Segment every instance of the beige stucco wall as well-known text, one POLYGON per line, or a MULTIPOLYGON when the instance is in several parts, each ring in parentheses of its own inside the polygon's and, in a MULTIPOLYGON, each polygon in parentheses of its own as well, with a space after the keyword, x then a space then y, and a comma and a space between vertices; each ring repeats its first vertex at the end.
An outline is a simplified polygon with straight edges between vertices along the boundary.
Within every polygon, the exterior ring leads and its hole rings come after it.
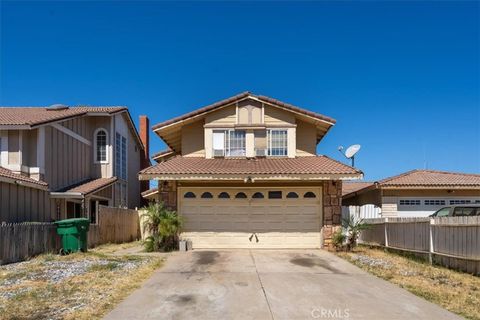
MULTIPOLYGON (((288 133, 288 157, 305 156, 316 156, 316 129, 315 125, 302 121, 296 119, 293 113, 271 106, 262 104, 253 100, 247 100, 241 102, 237 105, 228 106, 208 114, 205 118, 184 126, 182 129, 182 155, 187 156, 212 158, 212 132, 216 129, 226 129, 233 128, 237 125, 263 125, 267 128, 286 129, 288 133)), ((248 157, 255 157, 255 149, 263 149, 268 147, 265 130, 257 129, 246 129, 246 152, 248 157)))
POLYGON ((296 125, 297 123, 296 132, 296 156, 300 157, 305 156, 316 156, 316 127, 312 124, 303 121, 297 120, 296 125))
POLYGON ((236 123, 237 116, 236 115, 236 106, 232 105, 233 106, 228 106, 221 109, 217 111, 211 113, 206 116, 205 120, 205 124, 208 125, 222 126, 223 125, 232 125, 236 123))
POLYGON ((286 125, 295 125, 296 121, 295 122, 295 117, 292 113, 270 106, 266 105, 264 108, 264 120, 266 125, 273 125, 277 126, 286 125))
POLYGON ((9 130, 8 133, 8 163, 11 164, 19 164, 20 162, 20 132, 17 130, 9 130))
POLYGON ((267 148, 267 144, 266 131, 264 130, 255 130, 254 132, 255 144, 255 148, 260 149, 265 149, 267 148))
POLYGON ((382 217, 396 217, 397 215, 398 207, 397 203, 397 198, 393 197, 382 197, 382 202, 381 207, 382 217))
POLYGON ((429 197, 427 196, 436 197, 443 197, 450 198, 458 196, 480 196, 480 190, 459 190, 449 189, 433 190, 419 189, 415 190, 413 189, 397 190, 393 190, 383 189, 383 196, 398 197, 429 197))
POLYGON ((191 124, 185 125, 182 129, 182 155, 186 157, 205 157, 205 150, 204 146, 205 142, 204 131, 204 122, 200 120, 191 124))

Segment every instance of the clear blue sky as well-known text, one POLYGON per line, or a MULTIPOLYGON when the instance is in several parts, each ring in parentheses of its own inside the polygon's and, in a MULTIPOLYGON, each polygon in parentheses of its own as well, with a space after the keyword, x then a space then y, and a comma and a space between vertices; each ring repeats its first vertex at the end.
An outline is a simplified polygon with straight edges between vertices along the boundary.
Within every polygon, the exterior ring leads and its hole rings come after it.
MULTIPOLYGON (((2 1, 1 6, 1 64, 0 105, 49 105, 54 103, 100 105, 127 105, 134 119, 146 113, 154 124, 246 90, 283 100, 337 119, 337 124, 319 145, 318 152, 345 161, 336 149, 338 145, 363 144, 356 163, 370 181, 416 168, 423 168, 426 160, 430 169, 480 173, 480 101, 479 2, 331 2, 279 3, 211 2, 204 3, 142 2, 12 2, 2 1)), ((151 154, 164 148, 158 137, 152 137, 151 154)))

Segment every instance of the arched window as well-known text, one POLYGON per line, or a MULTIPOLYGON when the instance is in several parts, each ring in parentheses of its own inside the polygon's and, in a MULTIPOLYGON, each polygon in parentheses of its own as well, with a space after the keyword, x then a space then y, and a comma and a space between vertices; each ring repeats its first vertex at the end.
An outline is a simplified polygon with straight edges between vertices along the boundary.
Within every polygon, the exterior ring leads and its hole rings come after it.
POLYGON ((252 197, 254 199, 263 199, 264 197, 263 193, 259 192, 255 192, 252 197))
POLYGON ((196 198, 196 195, 192 192, 187 192, 184 194, 184 198, 196 198))
POLYGON ((299 197, 297 193, 293 192, 289 192, 286 197, 286 198, 290 198, 290 199, 294 198, 298 198, 299 197))
POLYGON ((225 199, 229 199, 230 197, 230 195, 226 192, 221 192, 218 196, 218 198, 225 199))
POLYGON ((108 150, 107 145, 108 137, 107 132, 105 129, 101 128, 95 131, 94 136, 94 152, 95 162, 100 163, 107 163, 108 161, 108 150))
POLYGON ((213 195, 209 192, 204 192, 201 196, 201 198, 206 199, 213 198, 213 195))
POLYGON ((240 192, 236 194, 235 197, 237 199, 246 199, 247 197, 247 196, 244 192, 240 192))
POLYGON ((307 192, 304 194, 304 198, 316 198, 316 195, 312 192, 307 192))

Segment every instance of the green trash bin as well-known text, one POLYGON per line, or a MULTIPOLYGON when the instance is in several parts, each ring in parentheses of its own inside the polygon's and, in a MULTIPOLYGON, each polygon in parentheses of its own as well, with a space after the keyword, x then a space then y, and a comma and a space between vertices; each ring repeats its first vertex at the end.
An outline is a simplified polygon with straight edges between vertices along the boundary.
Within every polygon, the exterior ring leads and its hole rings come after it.
POLYGON ((55 223, 57 227, 57 234, 61 236, 62 240, 62 248, 59 252, 63 254, 68 254, 74 252, 80 251, 85 252, 87 251, 87 233, 89 229, 90 220, 86 218, 75 218, 73 219, 69 219, 57 221, 55 223))

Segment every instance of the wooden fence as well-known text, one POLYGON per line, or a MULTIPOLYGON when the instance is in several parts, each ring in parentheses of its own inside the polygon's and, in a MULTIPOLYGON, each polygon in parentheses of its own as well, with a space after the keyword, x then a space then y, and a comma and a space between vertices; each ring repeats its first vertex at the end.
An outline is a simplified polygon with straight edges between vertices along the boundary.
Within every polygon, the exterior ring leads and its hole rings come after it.
MULTIPOLYGON (((21 261, 33 256, 43 253, 51 252, 56 253, 61 247, 61 240, 56 231, 56 226, 52 223, 17 223, 13 224, 0 224, 0 265, 3 264, 21 261)), ((139 223, 138 214, 136 210, 105 207, 101 206, 98 215, 98 224, 94 225, 91 224, 88 233, 88 241, 89 247, 93 247, 107 243, 120 243, 134 241, 140 237, 139 223)))
POLYGON ((94 225, 91 225, 88 233, 88 241, 89 247, 94 247, 101 244, 110 243, 121 243, 134 241, 140 238, 140 233, 139 216, 137 210, 116 208, 100 206, 98 218, 98 224, 94 225))
POLYGON ((454 269, 480 275, 480 217, 443 217, 441 218, 387 218, 367 219, 363 220, 372 226, 361 233, 359 240, 361 243, 379 245, 384 247, 408 252, 427 257, 431 263, 436 263, 454 269))
POLYGON ((56 228, 54 224, 50 223, 11 223, 0 225, 0 265, 24 260, 29 257, 48 252, 58 252, 61 245, 60 237, 56 233, 56 228))

